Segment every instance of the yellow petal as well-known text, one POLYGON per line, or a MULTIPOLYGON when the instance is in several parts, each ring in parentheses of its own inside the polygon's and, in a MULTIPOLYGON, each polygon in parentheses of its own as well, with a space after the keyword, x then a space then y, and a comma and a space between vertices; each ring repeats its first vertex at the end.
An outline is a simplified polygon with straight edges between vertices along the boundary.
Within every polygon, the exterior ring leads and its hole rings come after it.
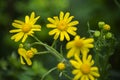
POLYGON ((75 36, 76 34, 77 33, 73 31, 69 29, 68 28, 67 32, 72 35, 75 36))
POLYGON ((50 31, 49 34, 50 35, 52 35, 59 32, 59 30, 58 29, 54 29, 50 31))
POLYGON ((87 61, 90 62, 92 58, 92 55, 88 55, 87 61))
POLYGON ((82 64, 82 62, 79 56, 75 55, 74 59, 75 57, 75 61, 76 59, 81 66, 82 64))
POLYGON ((62 32, 60 32, 60 41, 63 41, 64 39, 64 33, 62 32))
POLYGON ((34 25, 36 22, 40 17, 40 16, 37 17, 32 20, 28 20, 30 21, 28 22, 30 25, 34 25))
POLYGON ((20 34, 19 32, 15 38, 15 42, 17 42, 23 37, 24 33, 22 32, 20 32, 20 34))
POLYGON ((96 77, 100 77, 100 74, 96 72, 91 72, 90 74, 96 77))
POLYGON ((70 14, 71 13, 67 12, 64 17, 64 19, 66 22, 68 18, 70 14))
POLYGON ((26 33, 23 37, 22 42, 23 43, 24 43, 28 36, 26 33))
POLYGON ((22 28, 22 25, 17 23, 12 23, 12 27, 13 26, 16 28, 22 28))
POLYGON ((88 76, 90 79, 91 80, 95 80, 95 79, 90 73, 88 76))
POLYGON ((23 48, 18 48, 18 54, 21 56, 25 56, 26 52, 27 51, 23 48))
POLYGON ((37 49, 36 48, 32 48, 30 49, 34 52, 32 53, 37 53, 37 49))
POLYGON ((47 18, 48 21, 54 24, 55 22, 55 20, 51 18, 47 18))
POLYGON ((60 35, 60 31, 59 31, 55 34, 54 38, 55 40, 58 39, 59 35, 60 35))
POLYGON ((56 28, 56 25, 52 24, 47 24, 47 28, 56 28))
POLYGON ((75 76, 73 79, 74 80, 79 80, 79 78, 83 75, 79 73, 76 75, 75 76))
POLYGON ((67 19, 66 23, 69 23, 74 17, 75 16, 71 16, 67 19))
POLYGON ((64 35, 67 41, 71 40, 70 39, 69 34, 68 36, 67 32, 64 31, 64 35))
POLYGON ((80 22, 76 21, 73 21, 69 23, 68 26, 73 26, 78 24, 80 22))
POLYGON ((77 34, 74 39, 75 40, 79 40, 80 38, 79 34, 78 36, 77 34))
POLYGON ((86 44, 94 42, 94 39, 92 38, 87 38, 89 39, 85 39, 84 42, 86 44))
POLYGON ((72 74, 76 74, 80 72, 80 70, 78 69, 74 69, 72 72, 72 74))
POLYGON ((58 16, 53 17, 55 20, 54 24, 57 22, 59 22, 59 20, 58 16))
POLYGON ((91 69, 89 70, 94 71, 98 71, 98 68, 96 67, 91 67, 91 69))
POLYGON ((15 23, 22 25, 24 24, 24 22, 19 20, 14 20, 15 23))
POLYGON ((34 25, 33 24, 32 29, 40 29, 42 27, 39 25, 34 25))
POLYGON ((20 58, 21 64, 25 64, 25 61, 24 63, 23 59, 21 55, 20 58))
POLYGON ((32 60, 31 62, 30 58, 26 58, 25 56, 25 59, 28 65, 32 65, 32 60))
POLYGON ((13 29, 15 30, 11 30, 8 32, 13 33, 14 33, 22 31, 21 29, 13 29))
POLYGON ((93 59, 90 63, 90 66, 94 65, 94 61, 93 59))
POLYGON ((92 44, 85 44, 85 47, 89 48, 93 48, 95 46, 92 44))
POLYGON ((78 62, 74 60, 70 60, 70 63, 73 64, 71 65, 77 69, 80 69, 80 66, 78 62))
POLYGON ((30 17, 30 21, 34 19, 35 15, 35 12, 32 12, 30 17))
POLYGON ((16 42, 20 40, 23 36, 22 34, 24 33, 21 32, 19 33, 18 33, 12 36, 11 39, 13 40, 14 38, 16 42))
POLYGON ((60 16, 60 20, 64 20, 63 19, 64 14, 61 10, 60 14, 59 18, 60 16))
POLYGON ((29 16, 25 16, 25 23, 29 23, 29 16))
POLYGON ((69 49, 73 47, 74 45, 74 41, 71 41, 67 43, 66 48, 67 49, 69 49))
POLYGON ((72 58, 70 57, 74 56, 76 48, 75 50, 75 48, 71 48, 68 52, 67 54, 67 58, 72 58))

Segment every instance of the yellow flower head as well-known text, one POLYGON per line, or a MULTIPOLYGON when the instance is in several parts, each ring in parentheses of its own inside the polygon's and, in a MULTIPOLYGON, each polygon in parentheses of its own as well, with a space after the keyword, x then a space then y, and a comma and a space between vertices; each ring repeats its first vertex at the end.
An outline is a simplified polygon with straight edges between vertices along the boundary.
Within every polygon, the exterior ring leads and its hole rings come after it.
POLYGON ((18 42, 21 38, 23 43, 24 41, 25 43, 25 41, 29 34, 31 37, 35 30, 36 31, 41 31, 41 26, 39 25, 35 25, 36 21, 38 20, 40 16, 39 16, 35 18, 35 14, 36 13, 32 12, 30 18, 29 16, 25 16, 25 22, 18 20, 13 20, 15 21, 11 24, 16 28, 18 29, 10 30, 10 33, 17 33, 11 37, 12 41, 14 38, 15 42, 18 42))
POLYGON ((75 55, 75 59, 74 60, 70 60, 70 62, 75 69, 72 71, 72 74, 75 75, 73 79, 74 80, 95 80, 96 77, 100 77, 100 75, 98 71, 98 67, 93 66, 94 64, 94 60, 92 60, 92 56, 90 55, 87 56, 89 57, 84 56, 83 55, 82 60, 78 57, 80 56, 75 55))
POLYGON ((111 25, 105 24, 103 27, 103 29, 109 31, 111 27, 109 26, 111 25))
POLYGON ((74 17, 75 16, 70 16, 70 14, 68 11, 65 15, 63 12, 60 12, 59 19, 58 16, 53 17, 53 20, 52 18, 48 18, 48 21, 51 23, 47 24, 47 28, 55 28, 49 32, 49 35, 54 35, 54 38, 55 40, 58 39, 59 35, 60 37, 60 41, 63 41, 64 39, 65 37, 68 42, 70 39, 69 35, 68 34, 68 33, 74 36, 76 35, 76 32, 74 32, 78 29, 74 26, 76 25, 80 22, 76 21, 72 21, 71 23, 71 21, 74 17))
POLYGON ((60 70, 64 70, 65 68, 65 64, 62 62, 60 62, 57 66, 58 69, 60 70))
POLYGON ((71 50, 68 51, 67 58, 69 58, 75 55, 79 55, 81 51, 82 54, 87 54, 89 52, 89 48, 93 48, 95 46, 92 44, 94 41, 94 39, 92 38, 84 39, 86 38, 80 38, 80 36, 76 35, 78 36, 75 36, 74 40, 67 43, 66 48, 71 50))
POLYGON ((28 65, 32 65, 32 61, 30 59, 34 56, 37 51, 35 48, 32 48, 29 50, 24 49, 22 44, 21 43, 18 49, 18 53, 20 56, 20 58, 21 64, 25 64, 25 62, 23 61, 25 60, 28 65), (24 60, 23 59, 24 57, 24 60))

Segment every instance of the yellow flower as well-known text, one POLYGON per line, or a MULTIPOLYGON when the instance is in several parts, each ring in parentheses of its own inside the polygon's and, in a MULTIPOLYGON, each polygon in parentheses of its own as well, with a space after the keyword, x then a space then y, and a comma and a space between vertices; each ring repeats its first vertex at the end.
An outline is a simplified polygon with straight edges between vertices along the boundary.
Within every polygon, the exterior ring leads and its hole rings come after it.
POLYGON ((35 18, 35 14, 36 13, 32 12, 30 18, 29 16, 25 16, 25 22, 18 20, 13 20, 15 21, 11 24, 16 28, 18 29, 10 30, 10 33, 17 33, 11 37, 12 41, 14 38, 15 42, 18 42, 21 38, 23 43, 24 41, 25 43, 25 41, 29 34, 31 37, 35 30, 36 31, 41 31, 41 26, 39 25, 35 25, 36 21, 38 20, 40 16, 39 16, 35 18))
POLYGON ((74 80, 97 80, 94 78, 100 77, 100 75, 98 71, 98 67, 93 66, 94 64, 94 60, 92 60, 92 56, 90 55, 88 55, 88 57, 83 56, 81 61, 80 57, 79 59, 79 56, 75 55, 75 59, 74 60, 70 60, 70 62, 75 69, 72 71, 72 74, 75 75, 73 79, 74 80))
POLYGON ((20 56, 20 58, 21 64, 25 64, 25 62, 23 61, 25 60, 28 65, 32 65, 32 61, 30 59, 34 56, 37 51, 35 48, 32 48, 29 50, 24 49, 22 44, 21 43, 18 49, 18 53, 20 56), (23 59, 24 57, 24 60, 23 59))
POLYGON ((81 51, 82 54, 87 54, 89 52, 89 48, 93 48, 95 46, 91 43, 95 41, 94 40, 93 38, 84 39, 86 38, 80 38, 80 36, 76 35, 78 36, 75 36, 74 40, 67 43, 66 48, 71 50, 68 51, 67 58, 69 58, 75 55, 79 55, 81 51))
POLYGON ((59 19, 58 16, 53 17, 53 20, 52 18, 48 18, 48 20, 50 23, 51 24, 47 24, 47 28, 55 28, 49 32, 49 35, 54 35, 54 38, 55 40, 58 39, 59 35, 60 37, 60 41, 63 41, 64 39, 65 37, 68 42, 70 39, 69 35, 68 34, 68 33, 74 36, 76 35, 76 32, 74 32, 78 29, 74 26, 76 25, 80 22, 76 21, 72 21, 71 23, 71 21, 74 17, 75 16, 70 16, 70 14, 68 11, 65 15, 63 12, 60 12, 59 19))
POLYGON ((105 24, 103 27, 103 29, 109 31, 111 27, 109 26, 111 25, 105 24))
POLYGON ((60 62, 57 66, 58 69, 60 70, 64 70, 65 68, 65 64, 62 62, 60 62))

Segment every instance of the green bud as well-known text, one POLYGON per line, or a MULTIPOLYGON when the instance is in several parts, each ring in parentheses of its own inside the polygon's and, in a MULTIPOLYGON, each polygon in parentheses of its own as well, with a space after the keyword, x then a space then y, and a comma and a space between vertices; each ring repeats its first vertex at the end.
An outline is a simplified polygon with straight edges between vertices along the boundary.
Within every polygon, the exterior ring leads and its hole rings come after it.
POLYGON ((101 21, 97 23, 99 24, 98 25, 101 30, 105 24, 105 22, 101 21))
POLYGON ((112 38, 112 33, 108 32, 105 36, 107 40, 108 39, 112 38))
POLYGON ((100 35, 100 31, 95 31, 94 34, 95 37, 99 37, 100 35))

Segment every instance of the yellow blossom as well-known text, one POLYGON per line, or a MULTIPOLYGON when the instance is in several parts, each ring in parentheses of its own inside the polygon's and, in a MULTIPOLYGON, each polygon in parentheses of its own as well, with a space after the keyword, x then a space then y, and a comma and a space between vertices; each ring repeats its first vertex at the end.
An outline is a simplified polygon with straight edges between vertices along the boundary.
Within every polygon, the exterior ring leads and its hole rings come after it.
POLYGON ((75 36, 74 40, 67 43, 66 48, 69 49, 70 49, 67 54, 67 58, 69 58, 75 55, 78 55, 79 57, 80 52, 83 54, 87 54, 89 52, 89 48, 93 48, 95 46, 92 44, 94 41, 94 39, 93 38, 89 38, 85 39, 86 38, 80 38, 80 36, 76 35, 78 36, 75 36))
POLYGON ((106 24, 103 26, 103 29, 109 31, 110 29, 110 25, 106 24))
POLYGON ((94 64, 94 60, 92 60, 92 56, 90 55, 87 56, 89 57, 83 56, 81 60, 79 57, 80 56, 75 55, 75 59, 70 60, 70 62, 75 69, 73 69, 72 74, 75 75, 73 79, 74 80, 96 80, 97 77, 100 77, 100 75, 98 71, 98 67, 93 66, 94 64))
POLYGON ((74 26, 76 25, 80 22, 76 21, 71 21, 74 17, 75 16, 70 16, 70 14, 68 11, 65 15, 63 12, 60 12, 59 18, 58 16, 54 16, 52 20, 52 18, 48 18, 48 21, 51 23, 47 24, 47 28, 55 28, 49 32, 49 35, 54 35, 54 38, 55 40, 58 39, 59 35, 60 37, 60 41, 63 41, 65 37, 68 42, 70 39, 70 38, 68 34, 68 33, 74 36, 76 35, 76 32, 74 32, 78 29, 74 26))
POLYGON ((60 70, 64 70, 65 68, 65 64, 62 62, 60 62, 57 66, 58 69, 60 70))
POLYGON ((32 65, 32 61, 30 59, 34 56, 37 51, 35 48, 32 48, 29 50, 24 49, 22 45, 21 47, 22 44, 21 43, 18 49, 18 53, 20 56, 20 58, 21 64, 25 64, 25 62, 23 61, 25 60, 28 65, 32 65), (24 60, 23 59, 24 57, 24 60))
POLYGON ((17 33, 11 37, 12 41, 14 38, 15 42, 17 42, 22 39, 22 42, 25 42, 26 38, 27 40, 28 35, 32 36, 35 30, 36 31, 41 31, 41 26, 39 25, 35 25, 36 21, 38 20, 40 16, 39 16, 35 18, 35 14, 36 13, 32 12, 30 18, 29 16, 25 16, 25 22, 18 20, 14 20, 14 23, 13 21, 12 26, 13 26, 17 29, 10 30, 10 33, 17 33))

